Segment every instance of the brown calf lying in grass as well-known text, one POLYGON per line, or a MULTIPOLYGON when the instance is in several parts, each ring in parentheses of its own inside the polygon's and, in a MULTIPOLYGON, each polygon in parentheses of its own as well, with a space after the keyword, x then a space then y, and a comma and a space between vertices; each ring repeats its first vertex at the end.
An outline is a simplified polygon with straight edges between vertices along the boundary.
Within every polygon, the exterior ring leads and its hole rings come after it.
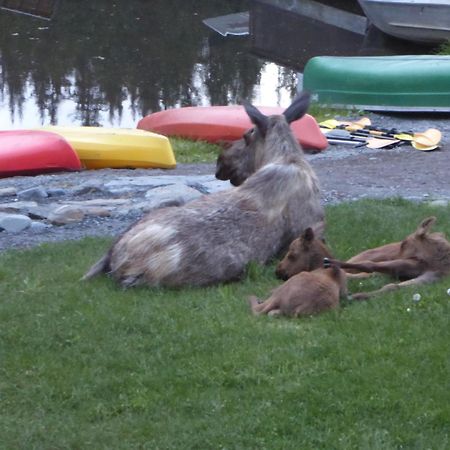
POLYGON ((423 220, 416 230, 402 241, 369 250, 357 255, 346 262, 330 259, 330 263, 346 270, 354 270, 367 273, 377 272, 390 275, 400 280, 400 283, 390 283, 375 291, 352 294, 353 299, 364 300, 380 293, 391 291, 401 287, 417 285, 436 281, 450 274, 450 243, 442 233, 430 233, 430 228, 436 222, 436 217, 430 217, 423 220))
POLYGON ((253 296, 249 297, 249 301, 252 311, 255 315, 264 314, 274 315, 278 314, 296 317, 318 313, 328 309, 335 308, 339 303, 339 298, 347 295, 345 272, 336 265, 331 264, 329 268, 323 268, 323 259, 332 256, 322 240, 316 238, 313 228, 307 228, 300 238, 295 239, 291 244, 287 254, 277 267, 277 274, 283 278, 289 278, 286 282, 274 290, 269 298, 261 303, 257 297, 253 296), (287 267, 294 261, 296 269, 287 267))

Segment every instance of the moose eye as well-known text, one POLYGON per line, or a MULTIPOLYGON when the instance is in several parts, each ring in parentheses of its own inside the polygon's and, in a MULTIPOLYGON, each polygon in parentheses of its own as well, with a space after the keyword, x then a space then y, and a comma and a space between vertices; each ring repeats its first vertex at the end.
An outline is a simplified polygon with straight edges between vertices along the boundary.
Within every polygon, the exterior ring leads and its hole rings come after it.
POLYGON ((251 137, 253 136, 255 130, 252 128, 244 134, 244 140, 247 146, 250 145, 251 141, 251 137))

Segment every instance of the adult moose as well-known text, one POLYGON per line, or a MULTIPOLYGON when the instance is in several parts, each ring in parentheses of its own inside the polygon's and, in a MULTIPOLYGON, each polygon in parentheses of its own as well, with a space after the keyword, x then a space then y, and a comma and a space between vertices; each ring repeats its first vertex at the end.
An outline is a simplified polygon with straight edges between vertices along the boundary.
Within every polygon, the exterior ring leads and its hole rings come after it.
MULTIPOLYGON (((166 207, 150 212, 117 239, 108 252, 89 270, 83 279, 88 279, 100 273, 110 273, 123 287, 139 285, 164 286, 208 285, 237 279, 242 276, 248 263, 252 261, 264 264, 287 247, 292 240, 308 227, 324 219, 318 181, 312 169, 304 159, 303 153, 288 124, 306 114, 309 103, 309 94, 303 93, 297 97, 282 115, 266 116, 250 104, 243 105, 255 127, 245 135, 245 141, 240 141, 235 145, 248 156, 244 174, 237 168, 232 171, 239 175, 239 187, 227 191, 205 196, 181 207, 166 207)), ((232 146, 228 151, 235 153, 232 146)))

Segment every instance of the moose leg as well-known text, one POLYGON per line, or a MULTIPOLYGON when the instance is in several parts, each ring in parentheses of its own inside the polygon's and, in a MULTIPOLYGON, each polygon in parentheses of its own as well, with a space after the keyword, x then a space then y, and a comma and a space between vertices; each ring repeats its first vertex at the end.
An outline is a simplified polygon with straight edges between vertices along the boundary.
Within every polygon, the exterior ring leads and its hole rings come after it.
POLYGON ((376 272, 390 275, 394 277, 414 278, 420 275, 421 270, 419 261, 412 259, 394 259, 396 260, 378 262, 368 261, 364 261, 357 263, 351 263, 334 260, 330 260, 330 263, 335 264, 344 269, 355 269, 362 272, 371 273, 376 272))
POLYGON ((400 288, 405 287, 429 283, 436 281, 440 278, 435 272, 425 272, 425 273, 415 278, 398 283, 392 283, 388 284, 377 290, 372 291, 368 292, 362 292, 353 294, 352 297, 353 300, 364 300, 372 297, 379 294, 395 290, 400 288))
MULTIPOLYGON (((250 296, 248 299, 251 309, 254 315, 267 314, 271 313, 272 310, 278 310, 278 304, 277 300, 271 297, 265 301, 261 303, 259 299, 255 296, 250 296)), ((275 311, 274 314, 278 314, 275 311)))

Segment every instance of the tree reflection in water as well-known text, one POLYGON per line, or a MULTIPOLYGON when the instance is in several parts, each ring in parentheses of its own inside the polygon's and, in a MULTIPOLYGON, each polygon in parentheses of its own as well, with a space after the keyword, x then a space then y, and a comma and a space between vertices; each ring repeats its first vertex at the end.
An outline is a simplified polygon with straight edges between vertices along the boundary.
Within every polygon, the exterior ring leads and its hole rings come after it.
POLYGON ((125 108, 136 120, 148 113, 175 106, 196 105, 204 103, 219 104, 235 103, 251 96, 264 63, 248 53, 246 38, 216 40, 202 23, 203 18, 242 11, 248 8, 248 0, 190 0, 95 0, 62 0, 55 16, 50 22, 7 12, 0 12, 0 103, 9 108, 11 120, 24 122, 23 109, 32 101, 37 105, 41 123, 59 123, 63 104, 74 101, 76 105, 72 112, 71 123, 79 125, 97 125, 115 121, 119 124, 125 108))

